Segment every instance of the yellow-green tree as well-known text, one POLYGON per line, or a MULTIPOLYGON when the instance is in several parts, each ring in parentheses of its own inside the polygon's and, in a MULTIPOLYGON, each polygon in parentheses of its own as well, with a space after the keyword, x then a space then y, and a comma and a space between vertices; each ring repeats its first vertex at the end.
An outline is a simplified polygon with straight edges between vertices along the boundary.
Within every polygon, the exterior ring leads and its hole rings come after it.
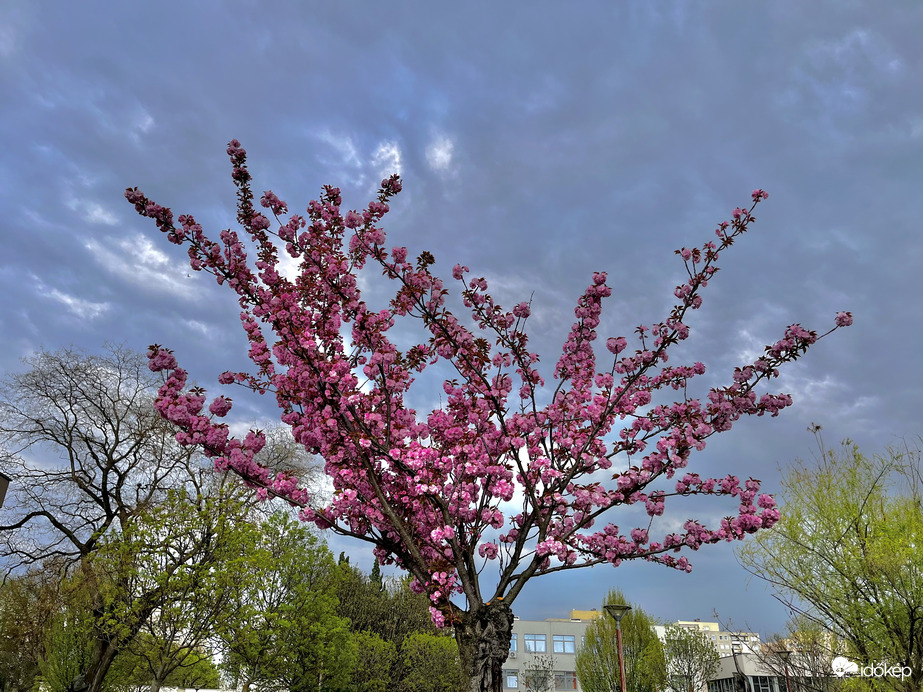
POLYGON ((848 440, 836 451, 822 449, 815 463, 796 462, 784 473, 782 519, 771 531, 762 532, 738 551, 741 562, 754 574, 770 583, 781 600, 807 616, 845 644, 843 653, 864 665, 884 661, 910 671, 904 678, 890 677, 885 681, 891 689, 918 692, 923 688, 923 498, 919 452, 908 449, 888 449, 883 455, 867 456, 848 440))
POLYGON ((34 687, 39 668, 45 657, 46 641, 49 625, 61 610, 63 597, 60 583, 54 563, 49 562, 46 569, 35 569, 14 577, 9 577, 0 584, 0 692, 26 692, 34 687))
POLYGON ((378 634, 368 631, 353 633, 353 640, 356 645, 356 662, 351 683, 354 692, 388 692, 391 688, 392 670, 397 659, 397 650, 392 642, 381 638, 378 634))
POLYGON ((119 533, 108 536, 88 564, 107 608, 94 626, 104 638, 123 642, 119 656, 129 655, 137 662, 135 668, 150 692, 156 692, 170 680, 178 681, 193 668, 201 669, 202 653, 216 630, 228 619, 235 617, 234 596, 247 587, 252 577, 248 569, 258 548, 259 532, 248 516, 251 510, 248 500, 249 492, 234 479, 208 472, 198 486, 169 489, 162 501, 151 507, 119 533))
POLYGON ((337 614, 337 599, 335 593, 336 566, 327 546, 302 524, 280 510, 262 524, 260 544, 247 568, 253 578, 234 594, 230 613, 220 623, 218 633, 223 645, 225 668, 247 692, 251 685, 268 690, 287 688, 293 692, 334 692, 350 690, 350 681, 355 663, 356 647, 349 628, 349 621, 337 614))
MULTIPOLYGON (((653 692, 664 689, 667 678, 666 662, 663 647, 653 628, 658 622, 636 604, 632 604, 632 609, 621 619, 621 624, 627 688, 629 692, 653 692)), ((582 689, 588 692, 608 692, 619 688, 618 652, 615 621, 607 616, 601 616, 587 628, 584 646, 578 651, 576 661, 577 674, 582 689)), ((620 589, 612 589, 607 595, 605 604, 629 603, 620 589)))
POLYGON ((697 630, 672 625, 666 628, 664 640, 664 647, 668 671, 668 689, 672 692, 693 692, 703 689, 709 680, 719 669, 719 655, 714 645, 705 634, 697 630))
POLYGON ((397 689, 403 692, 461 692, 466 686, 467 681, 460 664, 458 646, 454 638, 442 635, 434 635, 421 632, 417 632, 405 637, 401 647, 401 652, 403 675, 397 689))

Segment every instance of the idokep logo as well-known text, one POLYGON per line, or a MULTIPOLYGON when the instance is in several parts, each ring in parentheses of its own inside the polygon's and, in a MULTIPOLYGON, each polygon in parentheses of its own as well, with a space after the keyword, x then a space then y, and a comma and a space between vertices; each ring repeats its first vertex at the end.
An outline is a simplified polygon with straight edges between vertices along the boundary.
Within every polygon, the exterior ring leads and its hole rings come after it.
POLYGON ((862 666, 844 657, 840 656, 833 659, 832 664, 833 673, 839 677, 852 676, 871 678, 878 678, 891 677, 903 680, 911 676, 912 671, 909 666, 889 665, 883 662, 862 666))

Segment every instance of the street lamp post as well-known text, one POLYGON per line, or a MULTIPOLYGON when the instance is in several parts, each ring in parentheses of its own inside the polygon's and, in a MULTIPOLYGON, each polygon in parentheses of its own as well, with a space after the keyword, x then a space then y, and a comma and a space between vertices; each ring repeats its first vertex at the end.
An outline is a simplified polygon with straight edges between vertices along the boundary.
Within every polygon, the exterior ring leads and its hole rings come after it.
POLYGON ((623 604, 608 604, 604 606, 609 615, 615 620, 617 629, 616 633, 618 654, 619 671, 621 692, 627 692, 621 630, 620 625, 620 621, 629 610, 631 610, 631 606, 623 604))
POLYGON ((791 655, 791 651, 783 650, 784 651, 779 651, 779 655, 783 662, 784 666, 786 685, 786 692, 791 692, 789 678, 789 673, 788 666, 791 655))
POLYGON ((0 471, 0 507, 2 507, 8 487, 10 483, 11 479, 0 471))

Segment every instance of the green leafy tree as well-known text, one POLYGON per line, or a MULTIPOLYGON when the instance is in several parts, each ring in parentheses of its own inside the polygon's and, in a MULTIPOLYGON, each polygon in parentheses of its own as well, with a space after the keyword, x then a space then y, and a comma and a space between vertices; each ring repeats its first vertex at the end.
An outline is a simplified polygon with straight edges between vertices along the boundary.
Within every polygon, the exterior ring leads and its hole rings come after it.
POLYGON ((0 583, 0 692, 24 692, 32 688, 39 671, 39 666, 45 656, 45 642, 49 622, 53 620, 61 610, 62 602, 60 583, 54 563, 49 562, 44 569, 33 570, 0 583))
MULTIPOLYGON (((439 632, 433 624, 429 608, 431 603, 425 595, 414 593, 410 588, 410 578, 383 577, 376 561, 369 575, 349 564, 348 560, 341 559, 338 566, 339 572, 337 583, 338 613, 349 620, 351 630, 356 634, 372 634, 390 645, 395 653, 388 677, 394 686, 399 687, 408 675, 412 675, 413 671, 407 668, 407 659, 403 654, 405 641, 411 636, 421 634, 436 636, 439 632)), ((356 672, 357 678, 354 684, 365 675, 358 665, 356 672)))
POLYGON ((667 664, 667 688, 672 692, 696 692, 706 687, 707 683, 718 670, 720 657, 714 645, 705 634, 697 630, 672 625, 666 628, 663 646, 667 664))
POLYGON ((369 631, 353 633, 353 638, 356 648, 356 664, 354 669, 350 688, 356 692, 389 692, 392 688, 392 670, 395 666, 398 658, 397 650, 392 642, 382 639, 379 635, 369 631))
POLYGON ((54 616, 46 633, 45 653, 39 665, 44 686, 51 692, 66 692, 92 661, 94 649, 94 618, 91 610, 77 599, 72 599, 70 603, 60 612, 54 616))
MULTIPOLYGON (((221 517, 202 480, 202 459, 177 443, 176 430, 158 415, 153 405, 159 378, 151 373, 143 357, 124 348, 110 347, 101 355, 72 350, 39 353, 26 360, 27 371, 7 376, 0 387, 0 467, 14 479, 0 515, 0 566, 11 575, 41 566, 60 578, 79 583, 86 610, 93 615, 93 646, 85 668, 68 685, 70 692, 101 692, 109 667, 141 631, 165 639, 152 630, 182 616, 205 612, 204 601, 223 594, 214 585, 221 572, 216 561, 234 522, 205 527, 203 517, 221 517), (191 528, 190 517, 197 517, 199 528, 191 528), (185 505, 196 510, 183 515, 185 505)), ((269 467, 295 470, 311 479, 310 459, 287 433, 270 432, 260 458, 269 467)), ((171 635, 163 649, 167 658, 192 648, 171 635)), ((211 619, 202 616, 169 627, 188 634, 211 619)), ((23 642, 35 651, 34 638, 23 642)))
POLYGON ((847 440, 837 452, 825 450, 818 433, 821 454, 814 465, 798 462, 784 472, 783 485, 783 513, 781 522, 738 552, 741 562, 754 574, 771 583, 779 598, 845 644, 845 654, 863 664, 883 661, 908 668, 911 673, 904 678, 885 678, 891 689, 918 692, 923 686, 923 495, 921 491, 919 451, 890 449, 884 455, 868 457, 847 440))
POLYGON ((258 530, 248 519, 249 508, 248 493, 236 480, 208 472, 200 485, 169 490, 164 500, 148 509, 139 519, 106 541, 91 561, 105 597, 112 604, 97 625, 109 638, 126 640, 125 646, 146 669, 145 679, 151 692, 157 692, 168 680, 182 677, 184 668, 199 666, 202 650, 213 631, 230 613, 233 595, 249 577, 247 565, 258 544, 258 530))
POLYGON ((303 525, 295 521, 286 512, 277 512, 263 522, 258 546, 247 569, 252 578, 235 594, 227 617, 219 624, 218 635, 223 645, 226 670, 247 690, 254 684, 261 689, 289 688, 292 692, 347 689, 355 662, 356 645, 351 635, 348 621, 337 614, 336 583, 336 566, 326 546, 303 525))
MULTIPOLYGON (((162 500, 169 488, 189 482, 196 470, 195 456, 175 442, 176 429, 158 416, 152 405, 158 378, 152 374, 141 356, 125 349, 109 348, 106 354, 94 355, 72 350, 40 352, 26 360, 27 371, 7 376, 0 387, 0 466, 13 480, 0 516, 0 561, 9 574, 54 562, 58 572, 78 578, 87 600, 84 605, 97 622, 112 608, 111 591, 104 597, 90 561, 107 539, 126 530, 153 505, 162 500)), ((69 682, 68 689, 77 692, 100 692, 109 665, 135 632, 124 630, 124 636, 112 637, 96 629, 91 651, 84 669, 69 682)), ((142 622, 144 613, 137 609, 136 623, 142 622)), ((140 605, 122 603, 126 608, 140 605)))
POLYGON ((403 665, 403 676, 397 688, 401 692, 459 692, 465 688, 467 679, 462 670, 459 655, 458 646, 454 638, 417 632, 409 635, 404 639, 401 649, 401 657, 403 665))
POLYGON ((415 633, 437 634, 438 630, 433 624, 429 609, 431 604, 425 595, 414 593, 410 588, 410 578, 383 577, 374 567, 369 575, 346 562, 340 562, 336 592, 338 600, 338 613, 349 620, 354 632, 370 631, 377 634, 400 650, 406 637, 415 633))
MULTIPOLYGON (((634 603, 631 610, 621 619, 622 636, 627 688, 629 692, 653 692, 664 689, 667 679, 666 661, 663 647, 653 628, 658 622, 634 603)), ((600 616, 587 628, 584 646, 578 651, 576 659, 577 674, 582 688, 587 692, 607 692, 620 688, 616 623, 611 617, 600 616)), ((620 589, 612 589, 607 595, 605 604, 628 603, 620 589)))
MULTIPOLYGON (((106 678, 106 687, 116 692, 148 692, 156 682, 151 671, 150 662, 156 660, 162 650, 163 643, 152 640, 150 636, 141 633, 130 649, 119 654, 113 663, 106 678), (146 646, 149 650, 144 652, 146 646)), ((186 689, 218 689, 221 685, 219 670, 208 654, 201 651, 187 651, 182 654, 184 664, 172 670, 159 684, 186 689)))

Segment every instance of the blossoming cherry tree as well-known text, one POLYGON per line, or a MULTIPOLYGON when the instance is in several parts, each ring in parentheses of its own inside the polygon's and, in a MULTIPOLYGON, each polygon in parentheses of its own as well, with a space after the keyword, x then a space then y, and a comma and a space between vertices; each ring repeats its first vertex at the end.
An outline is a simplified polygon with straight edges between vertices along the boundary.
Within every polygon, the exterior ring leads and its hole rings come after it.
MULTIPOLYGON (((299 216, 272 192, 264 192, 256 209, 244 150, 235 139, 228 146, 238 198, 237 217, 246 237, 228 229, 211 239, 190 214, 177 217, 133 187, 124 194, 141 215, 151 218, 172 243, 186 246, 192 270, 208 272, 237 295, 254 370, 224 373, 218 381, 273 394, 296 440, 322 459, 335 491, 331 502, 317 507, 295 477, 263 468, 253 458, 265 442, 259 430, 235 439, 223 421, 233 402, 223 395, 207 403, 203 389, 187 389, 187 376, 169 349, 154 344, 149 350, 150 368, 167 374, 155 406, 180 429, 179 441, 200 448, 221 469, 232 469, 264 497, 275 496, 301 508, 301 519, 372 544, 381 564, 394 564, 412 574, 414 588, 429 595, 436 624, 453 627, 472 691, 499 691, 512 630, 512 604, 530 579, 564 570, 639 559, 686 571, 692 568, 683 552, 769 528, 780 518, 772 497, 761 493, 758 479, 708 478, 686 469, 692 452, 745 415, 776 415, 793 401, 787 394, 757 393, 757 386, 778 376, 780 366, 800 357, 820 336, 794 324, 755 361, 736 368, 726 386, 710 388, 702 399, 688 395, 689 383, 706 372, 703 363, 667 364, 670 348, 688 337, 687 314, 703 305, 701 294, 717 271, 719 256, 754 223, 753 209, 769 195, 756 189, 747 208, 737 208, 703 247, 677 250, 689 278, 675 290, 676 304, 662 321, 637 328, 634 349, 624 336, 612 337, 596 350, 602 305, 611 292, 604 272, 596 273, 576 305, 574 322, 548 380, 539 370, 539 356, 530 350, 526 328, 531 304, 524 302, 506 311, 490 295, 485 278, 472 277, 467 266, 456 265, 451 274, 470 319, 461 319, 448 308, 448 286, 430 271, 435 260, 427 251, 409 261, 407 247, 388 247, 380 223, 402 183, 396 175, 383 180, 377 196, 364 210, 342 212, 340 190, 331 186, 299 216), (697 494, 730 497, 735 512, 713 527, 688 519, 680 532, 657 532, 657 520, 671 504, 697 494), (445 405, 423 414, 405 403, 418 374, 440 363, 451 375, 442 382, 445 405), (375 309, 362 298, 358 275, 369 268, 381 271, 396 287, 388 305, 375 309), (624 529, 612 522, 615 508, 634 505, 644 508, 644 525, 624 529), (401 351, 389 334, 398 322, 419 324, 419 342, 401 351), (287 278, 279 268, 282 252, 298 265, 297 277, 287 278)), ((852 323, 851 313, 842 312, 829 332, 852 323)))

